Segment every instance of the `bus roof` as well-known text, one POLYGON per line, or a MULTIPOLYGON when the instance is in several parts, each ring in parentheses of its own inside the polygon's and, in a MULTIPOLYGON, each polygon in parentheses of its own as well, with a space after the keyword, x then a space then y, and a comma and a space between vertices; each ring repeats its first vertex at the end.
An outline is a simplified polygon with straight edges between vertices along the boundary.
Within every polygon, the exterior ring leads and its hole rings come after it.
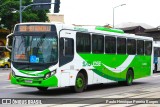
POLYGON ((36 24, 41 24, 42 26, 42 24, 46 25, 44 24, 49 25, 57 25, 55 26, 59 27, 59 29, 74 30, 84 32, 96 33, 101 34, 107 35, 105 34, 111 35, 117 37, 123 37, 132 38, 139 39, 152 40, 153 42, 153 38, 152 37, 140 36, 133 34, 128 34, 123 32, 125 31, 118 29, 114 29, 98 26, 84 26, 80 27, 82 26, 78 27, 80 26, 69 25, 61 23, 57 22, 59 23, 55 23, 39 22, 29 22, 25 23, 20 23, 15 25, 25 25, 34 24, 38 25, 36 24))

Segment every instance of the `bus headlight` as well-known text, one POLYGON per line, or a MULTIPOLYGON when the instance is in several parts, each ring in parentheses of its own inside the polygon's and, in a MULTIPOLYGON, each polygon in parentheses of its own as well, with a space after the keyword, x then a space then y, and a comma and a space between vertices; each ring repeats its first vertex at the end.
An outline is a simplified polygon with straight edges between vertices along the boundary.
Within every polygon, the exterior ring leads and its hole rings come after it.
POLYGON ((46 74, 44 78, 46 79, 50 77, 51 75, 50 71, 49 73, 46 74))
POLYGON ((44 76, 44 79, 46 79, 50 77, 56 73, 56 70, 55 70, 53 71, 52 71, 48 73, 44 76))
POLYGON ((56 70, 52 70, 54 71, 51 71, 51 76, 56 74, 56 70))

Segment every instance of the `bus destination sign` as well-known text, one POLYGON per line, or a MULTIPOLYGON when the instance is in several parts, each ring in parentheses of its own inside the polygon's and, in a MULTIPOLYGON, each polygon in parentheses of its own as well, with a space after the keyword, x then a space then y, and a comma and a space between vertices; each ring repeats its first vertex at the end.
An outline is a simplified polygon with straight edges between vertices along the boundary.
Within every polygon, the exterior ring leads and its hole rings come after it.
POLYGON ((51 30, 51 26, 49 25, 44 25, 46 26, 42 25, 29 25, 31 26, 24 25, 20 25, 19 28, 19 32, 50 32, 51 30))

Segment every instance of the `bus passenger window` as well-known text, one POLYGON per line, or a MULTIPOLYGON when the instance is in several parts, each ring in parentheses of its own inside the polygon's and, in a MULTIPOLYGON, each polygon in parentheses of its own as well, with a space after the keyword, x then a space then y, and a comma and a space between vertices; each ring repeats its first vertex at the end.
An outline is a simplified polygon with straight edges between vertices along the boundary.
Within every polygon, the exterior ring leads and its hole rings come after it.
POLYGON ((144 55, 144 41, 142 40, 137 40, 137 54, 140 55, 144 55))
POLYGON ((114 37, 110 37, 106 36, 105 39, 105 53, 116 53, 116 38, 114 37))
POLYGON ((93 34, 92 37, 92 52, 95 53, 104 53, 104 36, 100 35, 97 35, 93 34))
POLYGON ((117 38, 117 53, 120 54, 126 54, 126 38, 117 38))
POLYGON ((145 55, 151 55, 152 51, 152 42, 150 41, 145 41, 145 55))
POLYGON ((77 32, 76 37, 76 44, 77 52, 90 53, 91 51, 91 37, 89 33, 83 33, 77 32))
POLYGON ((132 39, 127 39, 127 53, 132 55, 135 54, 136 54, 136 40, 132 39))

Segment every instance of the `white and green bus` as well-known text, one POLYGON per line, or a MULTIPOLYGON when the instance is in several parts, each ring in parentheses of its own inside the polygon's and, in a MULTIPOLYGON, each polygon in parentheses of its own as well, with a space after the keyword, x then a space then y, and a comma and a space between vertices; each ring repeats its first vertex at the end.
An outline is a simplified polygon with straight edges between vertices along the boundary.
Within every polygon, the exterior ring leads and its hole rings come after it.
POLYGON ((138 36, 133 34, 125 34, 122 30, 112 29, 101 27, 89 28, 70 26, 64 24, 56 23, 58 24, 50 23, 22 23, 16 25, 14 29, 13 36, 11 33, 7 38, 12 35, 13 39, 11 59, 11 83, 14 84, 31 87, 36 87, 41 91, 45 91, 49 87, 70 87, 76 92, 81 92, 85 90, 88 85, 95 84, 114 82, 122 83, 127 85, 131 85, 134 79, 136 79, 152 75, 153 55, 153 44, 152 46, 153 39, 149 37, 138 36))

